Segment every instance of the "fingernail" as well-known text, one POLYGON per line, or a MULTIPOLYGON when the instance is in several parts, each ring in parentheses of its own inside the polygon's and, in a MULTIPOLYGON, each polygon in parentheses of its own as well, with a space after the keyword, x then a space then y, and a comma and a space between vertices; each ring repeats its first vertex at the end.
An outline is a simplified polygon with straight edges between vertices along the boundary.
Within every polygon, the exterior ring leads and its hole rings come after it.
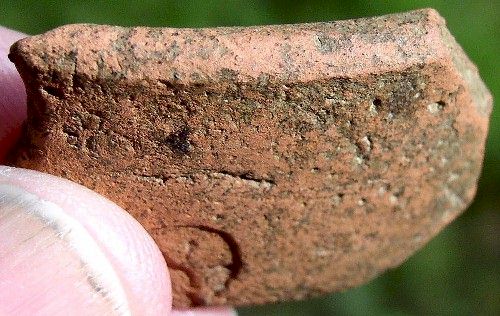
POLYGON ((85 227, 71 217, 59 206, 49 201, 44 200, 20 187, 0 183, 0 294, 1 311, 7 314, 56 314, 63 313, 95 315, 111 314, 126 315, 131 314, 126 295, 119 278, 105 254, 85 227))

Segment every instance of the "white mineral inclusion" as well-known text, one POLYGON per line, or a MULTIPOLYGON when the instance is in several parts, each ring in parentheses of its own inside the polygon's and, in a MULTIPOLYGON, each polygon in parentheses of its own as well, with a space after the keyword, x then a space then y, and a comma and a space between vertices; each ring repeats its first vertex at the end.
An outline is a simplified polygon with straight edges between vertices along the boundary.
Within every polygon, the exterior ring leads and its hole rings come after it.
POLYGON ((441 104, 437 103, 429 103, 427 107, 428 111, 432 114, 436 114, 440 112, 441 111, 443 106, 441 104))

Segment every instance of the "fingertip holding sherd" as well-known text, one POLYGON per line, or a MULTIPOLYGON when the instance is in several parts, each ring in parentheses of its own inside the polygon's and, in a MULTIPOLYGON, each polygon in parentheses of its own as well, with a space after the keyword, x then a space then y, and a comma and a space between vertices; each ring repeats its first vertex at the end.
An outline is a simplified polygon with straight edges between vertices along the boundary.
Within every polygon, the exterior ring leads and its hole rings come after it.
POLYGON ((0 184, 0 240, 2 240, 0 248, 0 292, 4 293, 0 298, 0 303, 8 314, 32 312, 36 313, 43 309, 51 313, 72 308, 76 308, 98 315, 114 310, 120 314, 126 314, 130 307, 122 284, 111 264, 93 238, 82 225, 67 215, 62 208, 55 204, 44 200, 16 186, 0 184))
POLYGON ((7 57, 11 45, 16 41, 28 35, 14 31, 0 26, 0 163, 4 157, 17 140, 21 131, 21 126, 26 117, 26 94, 23 82, 14 65, 7 57))
POLYGON ((168 272, 160 251, 146 232, 131 216, 111 202, 91 191, 68 181, 33 171, 0 166, 0 294, 0 312, 10 315, 15 314, 25 315, 37 314, 48 315, 68 312, 74 315, 166 315, 170 314, 171 294, 168 272))

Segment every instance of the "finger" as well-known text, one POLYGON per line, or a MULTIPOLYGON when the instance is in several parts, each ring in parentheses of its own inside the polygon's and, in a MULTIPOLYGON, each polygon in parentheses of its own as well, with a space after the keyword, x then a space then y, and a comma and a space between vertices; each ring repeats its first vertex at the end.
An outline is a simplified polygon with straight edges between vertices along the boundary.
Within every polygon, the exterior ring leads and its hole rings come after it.
POLYGON ((0 26, 0 163, 2 162, 6 154, 19 137, 22 123, 25 119, 26 115, 26 95, 23 83, 18 73, 13 64, 9 61, 7 57, 10 46, 17 40, 27 35, 7 29, 0 26))
POLYGON ((163 257, 151 238, 139 224, 127 213, 111 202, 91 191, 71 182, 38 172, 0 166, 0 315, 48 315, 69 313, 76 315, 132 314, 137 315, 169 315, 171 303, 171 291, 168 272, 163 257))

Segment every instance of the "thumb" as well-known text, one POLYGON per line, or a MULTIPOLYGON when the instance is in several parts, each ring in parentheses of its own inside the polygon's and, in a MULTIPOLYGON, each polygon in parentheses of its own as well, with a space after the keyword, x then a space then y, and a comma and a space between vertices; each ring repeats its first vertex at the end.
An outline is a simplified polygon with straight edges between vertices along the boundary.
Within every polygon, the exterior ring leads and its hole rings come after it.
POLYGON ((169 276, 163 257, 151 238, 139 224, 127 213, 111 202, 91 191, 71 182, 37 172, 0 166, 0 294, 0 314, 15 315, 50 315, 69 312, 73 315, 105 315, 109 314, 166 315, 170 314, 171 296, 169 276))

